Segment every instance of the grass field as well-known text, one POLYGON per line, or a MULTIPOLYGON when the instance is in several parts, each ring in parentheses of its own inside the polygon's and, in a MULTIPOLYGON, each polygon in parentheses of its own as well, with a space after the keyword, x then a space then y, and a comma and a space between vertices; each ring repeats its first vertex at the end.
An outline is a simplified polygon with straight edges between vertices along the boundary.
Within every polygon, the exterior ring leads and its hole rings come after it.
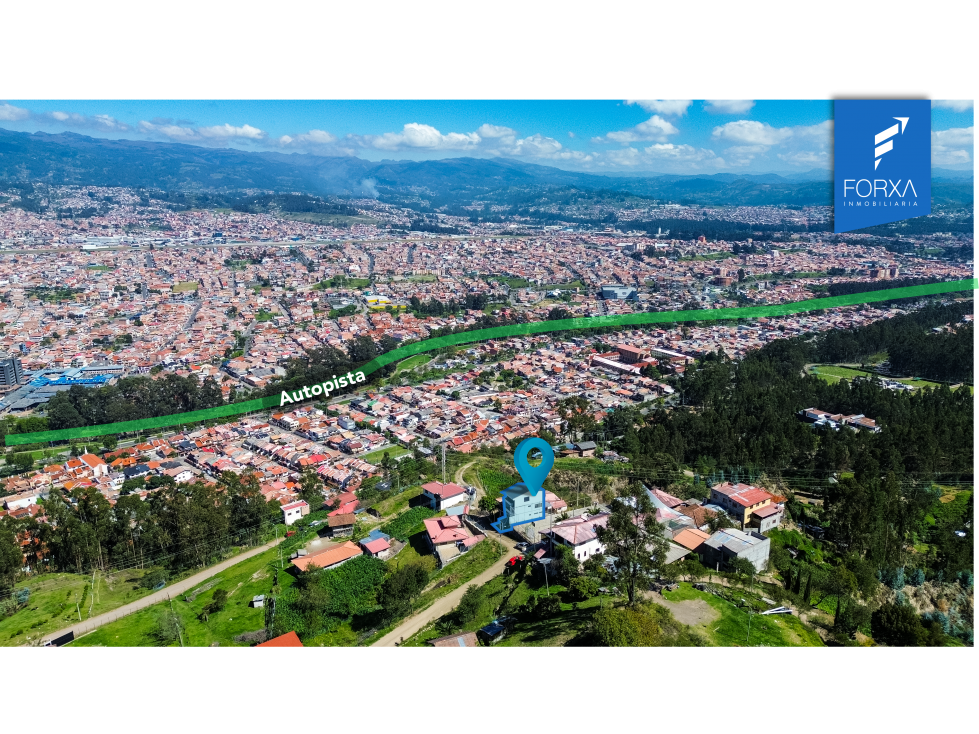
POLYGON ((568 283, 563 283, 543 285, 538 287, 537 290, 545 291, 554 290, 573 290, 577 288, 584 288, 584 285, 579 279, 568 283))
POLYGON ((109 575, 96 574, 93 590, 93 576, 63 573, 47 574, 29 579, 16 584, 16 589, 29 588, 31 593, 27 606, 10 616, 0 619, 0 646, 16 646, 26 644, 28 640, 61 629, 79 621, 79 610, 83 620, 111 611, 151 593, 151 589, 144 589, 138 586, 138 581, 148 571, 144 570, 131 570, 109 575))
POLYGON ((355 224, 363 224, 368 225, 378 223, 375 219, 363 216, 354 216, 331 214, 305 213, 281 212, 276 215, 282 218, 289 220, 323 225, 334 224, 345 226, 355 224))
POLYGON ((172 291, 175 293, 197 291, 198 289, 198 283, 195 281, 185 281, 183 282, 179 282, 172 287, 172 291))
POLYGON ((439 279, 436 275, 432 274, 420 274, 408 276, 406 279, 410 281, 419 282, 435 282, 439 279))
MULTIPOLYGON (((268 594, 272 585, 273 568, 278 560, 278 549, 271 549, 232 567, 200 586, 219 581, 188 603, 183 596, 172 599, 172 607, 183 623, 183 641, 185 646, 240 646, 249 644, 235 642, 233 638, 237 635, 262 629, 264 625, 264 609, 249 607, 252 597, 259 594, 268 594), (206 623, 197 616, 212 599, 217 588, 227 590, 229 597, 224 609, 211 615, 206 623)), ((158 646, 155 633, 160 615, 171 607, 169 603, 162 602, 111 623, 77 639, 71 645, 80 647, 103 646, 158 646)), ((283 571, 278 574, 279 585, 283 588, 290 586, 294 580, 290 574, 283 571)), ((170 646, 180 646, 178 641, 170 646)))
POLYGON ((399 446, 392 446, 387 448, 372 452, 360 457, 362 460, 372 464, 376 464, 380 462, 386 452, 392 459, 403 455, 411 453, 409 449, 399 446))
MULTIPOLYGON (((843 379, 851 380, 857 377, 869 377, 875 374, 867 371, 835 365, 814 365, 810 367, 811 373, 830 383, 835 383, 843 379)), ((908 378, 885 378, 906 384, 912 385, 918 388, 928 387, 930 388, 937 387, 941 384, 925 380, 908 378)), ((970 386, 970 393, 974 389, 970 386)))
POLYGON ((109 266, 99 265, 87 265, 86 269, 94 271, 109 271, 115 269, 109 266))
POLYGON ((407 509, 412 500, 423 493, 421 486, 416 486, 377 502, 372 508, 384 517, 388 517, 401 512, 407 509))
POLYGON ((419 354, 408 358, 398 363, 397 373, 399 372, 413 369, 426 364, 432 360, 431 355, 423 354, 419 354))
POLYGON ((663 591, 662 597, 671 602, 678 602, 702 600, 708 604, 718 616, 714 621, 692 626, 714 645, 738 647, 749 646, 822 646, 822 641, 816 633, 808 628, 794 615, 775 615, 763 616, 752 613, 749 633, 747 612, 731 603, 712 594, 695 590, 689 583, 683 582, 676 592, 663 591))

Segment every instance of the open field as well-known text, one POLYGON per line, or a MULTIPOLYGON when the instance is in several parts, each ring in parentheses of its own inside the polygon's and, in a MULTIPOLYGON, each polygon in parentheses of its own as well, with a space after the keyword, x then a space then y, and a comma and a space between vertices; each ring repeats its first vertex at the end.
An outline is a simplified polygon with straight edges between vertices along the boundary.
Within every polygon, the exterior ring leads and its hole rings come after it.
POLYGON ((28 579, 16 584, 16 589, 29 588, 31 593, 26 607, 8 617, 0 618, 0 646, 15 646, 27 644, 29 640, 65 628, 78 621, 88 619, 113 610, 150 594, 151 590, 138 586, 139 579, 149 571, 134 569, 107 575, 98 573, 94 576, 86 575, 64 573, 46 574, 28 579))
MULTIPOLYGON (((748 626, 749 613, 733 604, 712 594, 695 590, 689 583, 683 582, 676 592, 663 591, 662 599, 675 604, 688 604, 703 609, 702 604, 706 603, 717 617, 691 625, 714 645, 723 646, 823 646, 822 641, 816 633, 808 628, 794 615, 765 615, 751 614, 750 636, 748 626)), ((654 593, 649 596, 658 602, 654 593)), ((674 615, 680 618, 675 610, 674 615)))
POLYGON ((284 219, 308 223, 325 225, 334 224, 342 226, 348 226, 354 224, 361 224, 368 225, 378 223, 375 219, 363 216, 353 216, 334 214, 282 212, 276 215, 284 219))
MULTIPOLYGON (((279 557, 279 549, 270 549, 224 571, 197 588, 209 587, 189 602, 184 595, 172 600, 172 609, 183 623, 183 645, 188 646, 237 646, 249 644, 234 642, 235 635, 262 629, 264 625, 264 609, 249 607, 252 597, 259 594, 268 594, 272 585, 274 569, 279 557), (206 622, 198 616, 219 588, 228 591, 228 600, 223 610, 212 613, 206 622)), ((160 616, 171 607, 169 602, 161 602, 119 620, 112 622, 74 641, 70 646, 179 646, 180 642, 164 643, 157 640, 156 633, 160 616)), ((292 584, 293 576, 281 570, 278 575, 279 585, 284 589, 292 584)))
MULTIPOLYGON (((809 368, 811 373, 830 383, 836 383, 842 379, 851 380, 857 377, 870 377, 876 374, 868 371, 836 365, 813 365, 809 368)), ((885 378, 881 379, 887 379, 921 388, 927 387, 931 388, 938 387, 941 383, 932 382, 927 380, 910 378, 885 378)), ((970 387, 970 393, 974 388, 970 387)))
POLYGON ((432 360, 432 356, 427 354, 420 354, 408 358, 398 363, 397 371, 399 372, 413 369, 426 364, 432 360))
POLYGON ((410 450, 401 446, 390 446, 390 447, 369 453, 361 457, 362 460, 372 464, 378 464, 386 453, 393 459, 403 455, 411 453, 410 450))
POLYGON ((197 291, 198 289, 198 283, 195 281, 185 281, 183 282, 179 282, 172 287, 172 291, 175 293, 197 291))

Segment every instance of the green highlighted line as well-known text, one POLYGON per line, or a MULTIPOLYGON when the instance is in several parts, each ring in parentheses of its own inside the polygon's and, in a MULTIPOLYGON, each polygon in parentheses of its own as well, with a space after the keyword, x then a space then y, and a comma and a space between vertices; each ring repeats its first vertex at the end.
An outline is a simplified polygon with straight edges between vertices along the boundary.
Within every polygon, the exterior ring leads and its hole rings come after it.
MULTIPOLYGON (((785 316, 810 311, 979 289, 976 278, 956 281, 913 286, 802 301, 784 304, 722 309, 675 311, 581 318, 518 324, 453 334, 406 345, 379 356, 359 369, 366 375, 394 362, 422 353, 449 346, 501 338, 562 331, 610 326, 633 326, 650 324, 785 316)), ((279 407, 280 396, 270 396, 264 398, 172 415, 78 428, 5 435, 6 446, 84 438, 176 426, 279 407)))

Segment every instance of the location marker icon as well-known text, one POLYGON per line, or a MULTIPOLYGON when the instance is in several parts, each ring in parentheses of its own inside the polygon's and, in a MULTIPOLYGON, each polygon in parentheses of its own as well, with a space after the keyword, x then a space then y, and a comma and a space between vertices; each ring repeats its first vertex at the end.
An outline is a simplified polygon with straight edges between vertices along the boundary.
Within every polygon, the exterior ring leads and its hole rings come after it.
POLYGON ((514 454, 514 464, 525 485, 535 495, 539 493, 554 464, 555 457, 552 447, 545 441, 538 437, 530 437, 522 441, 517 447, 514 454), (535 448, 543 454, 543 460, 539 466, 531 466, 528 460, 528 456, 535 448))

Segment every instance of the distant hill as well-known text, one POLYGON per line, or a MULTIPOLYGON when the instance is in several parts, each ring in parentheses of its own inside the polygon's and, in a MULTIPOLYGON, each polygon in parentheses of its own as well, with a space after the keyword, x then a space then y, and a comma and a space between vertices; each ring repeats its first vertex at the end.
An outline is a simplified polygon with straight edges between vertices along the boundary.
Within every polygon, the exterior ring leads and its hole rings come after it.
MULTIPOLYGON (((496 198, 540 193, 557 186, 630 193, 645 198, 681 203, 721 205, 829 205, 832 200, 830 172, 819 169, 797 174, 748 174, 608 176, 574 172, 507 159, 452 158, 432 161, 368 161, 354 157, 323 157, 296 153, 254 152, 162 142, 100 139, 72 133, 22 133, 0 129, 0 182, 44 182, 52 184, 123 186, 180 191, 226 191, 248 189, 356 196, 368 194, 392 201, 412 196, 433 197, 450 203, 495 194, 496 198)), ((942 171, 955 182, 941 197, 955 202, 967 192, 960 171, 942 171)))

